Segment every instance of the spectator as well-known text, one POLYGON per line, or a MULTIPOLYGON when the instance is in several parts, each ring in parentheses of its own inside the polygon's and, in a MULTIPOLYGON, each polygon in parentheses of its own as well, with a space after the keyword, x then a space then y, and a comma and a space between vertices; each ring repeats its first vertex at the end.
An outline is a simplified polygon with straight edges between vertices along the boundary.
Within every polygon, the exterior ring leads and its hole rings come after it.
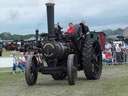
POLYGON ((115 58, 116 58, 116 44, 112 43, 112 50, 111 48, 112 53, 112 57, 115 58))
POLYGON ((116 58, 118 63, 120 64, 122 61, 122 57, 121 48, 122 44, 118 44, 116 51, 116 58))
POLYGON ((103 65, 105 61, 106 63, 105 51, 102 51, 102 60, 103 62, 104 60, 103 65))
POLYGON ((112 43, 112 50, 111 48, 112 52, 116 52, 116 44, 112 43))
POLYGON ((102 58, 103 60, 106 59, 105 56, 105 51, 103 51, 102 54, 102 58))
POLYGON ((121 51, 124 52, 126 51, 126 48, 124 44, 122 44, 121 47, 121 51))
POLYGON ((26 52, 24 56, 26 61, 28 59, 28 55, 32 55, 32 52, 28 51, 30 52, 26 52))
POLYGON ((27 61, 28 53, 29 52, 25 52, 24 55, 24 56, 27 61))
POLYGON ((116 51, 117 52, 121 52, 121 46, 123 45, 119 44, 118 45, 116 51))
POLYGON ((85 33, 87 34, 91 33, 89 32, 89 28, 86 24, 86 21, 84 19, 82 22, 83 26, 84 24, 85 29, 85 33))
POLYGON ((110 54, 109 52, 105 54, 105 61, 110 65, 111 64, 115 64, 115 58, 112 58, 111 52, 110 54))
POLYGON ((69 28, 66 33, 69 34, 73 34, 74 30, 73 24, 71 23, 69 23, 69 28))
POLYGON ((11 73, 15 74, 16 72, 16 68, 18 61, 16 56, 16 52, 14 51, 13 50, 11 55, 13 58, 13 69, 12 67, 13 72, 11 73))
POLYGON ((25 60, 24 54, 25 53, 21 52, 21 56, 19 58, 19 62, 18 67, 22 70, 20 71, 24 72, 24 68, 26 63, 26 58, 25 60))
POLYGON ((121 49, 122 61, 122 63, 125 63, 126 61, 126 54, 127 56, 126 52, 126 48, 124 44, 122 44, 121 49))
POLYGON ((110 43, 107 42, 109 41, 106 41, 105 46, 105 52, 107 52, 111 53, 111 49, 112 47, 110 43))

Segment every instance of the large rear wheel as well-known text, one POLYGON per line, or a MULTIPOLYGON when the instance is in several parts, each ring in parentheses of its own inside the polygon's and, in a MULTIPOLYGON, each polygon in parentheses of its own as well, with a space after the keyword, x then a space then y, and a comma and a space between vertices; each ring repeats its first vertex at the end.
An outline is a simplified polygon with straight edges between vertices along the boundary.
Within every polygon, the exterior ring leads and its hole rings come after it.
POLYGON ((77 77, 77 59, 75 55, 76 54, 71 54, 68 56, 67 65, 67 69, 68 83, 71 85, 75 85, 75 84, 77 77))
POLYGON ((90 40, 86 40, 83 46, 82 55, 82 62, 84 71, 87 78, 87 79, 96 80, 94 79, 99 79, 101 75, 102 69, 102 54, 100 45, 98 41, 93 39, 88 39, 90 40))
POLYGON ((26 81, 28 85, 34 85, 36 83, 38 75, 37 66, 36 62, 37 64, 35 56, 31 56, 33 55, 29 56, 28 55, 27 63, 25 67, 25 75, 26 81))

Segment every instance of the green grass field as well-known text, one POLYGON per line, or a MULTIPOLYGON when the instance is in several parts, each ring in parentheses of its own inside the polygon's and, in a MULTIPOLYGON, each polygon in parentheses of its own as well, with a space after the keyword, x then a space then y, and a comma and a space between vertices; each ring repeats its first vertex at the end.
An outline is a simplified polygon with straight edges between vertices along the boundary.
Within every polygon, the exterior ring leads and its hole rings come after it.
MULTIPOLYGON (((15 75, 10 72, 1 72, 2 71, 12 71, 12 68, 0 68, 0 92, 0 96, 128 96, 128 65, 117 65, 115 66, 104 66, 101 78, 98 80, 87 80, 83 72, 79 72, 78 75, 78 79, 76 85, 72 86, 68 85, 68 84, 67 80, 56 81, 51 78, 51 77, 52 76, 39 74, 37 82, 37 84, 33 86, 29 86, 27 85, 25 80, 24 73, 20 73, 19 70, 19 68, 17 68, 17 72, 15 75)), ((3 56, 10 56, 11 52, 9 51, 5 51, 4 49, 3 56)), ((16 56, 20 56, 20 52, 16 52, 16 56)))
MULTIPOLYGON (((14 75, 11 73, 0 73, 0 96, 128 96, 128 65, 119 65, 115 66, 104 66, 101 78, 98 80, 87 80, 85 77, 83 72, 79 72, 78 75, 78 79, 76 85, 72 86, 68 85, 68 84, 67 80, 56 81, 51 78, 51 77, 52 76, 39 74, 37 82, 37 84, 33 86, 28 86, 26 83, 23 73, 19 73, 19 72, 14 75)), ((8 70, 9 70, 9 68, 5 69, 8 70)))
MULTIPOLYGON (((11 55, 11 51, 7 51, 4 49, 3 48, 2 56, 10 56, 11 55)), ((16 56, 20 56, 20 52, 18 51, 16 51, 16 56)))

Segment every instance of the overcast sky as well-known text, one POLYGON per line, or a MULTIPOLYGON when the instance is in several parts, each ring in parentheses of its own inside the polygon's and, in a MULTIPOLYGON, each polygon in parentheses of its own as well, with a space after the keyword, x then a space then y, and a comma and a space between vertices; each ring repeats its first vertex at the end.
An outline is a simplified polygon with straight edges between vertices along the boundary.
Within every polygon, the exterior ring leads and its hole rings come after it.
POLYGON ((80 23, 82 19, 83 20, 86 20, 87 24, 90 28, 90 30, 94 30, 99 31, 105 29, 109 29, 124 28, 128 26, 128 11, 127 13, 128 7, 128 0, 53 0, 55 1, 51 0, 0 0, 0 33, 5 32, 10 32, 13 34, 28 34, 32 33, 32 34, 36 33, 33 31, 38 28, 40 31, 41 32, 47 32, 47 27, 46 8, 45 3, 47 2, 51 2, 51 1, 55 3, 55 23, 59 22, 62 27, 64 28, 63 31, 66 31, 68 27, 68 23, 71 22, 73 22, 73 24, 80 23))

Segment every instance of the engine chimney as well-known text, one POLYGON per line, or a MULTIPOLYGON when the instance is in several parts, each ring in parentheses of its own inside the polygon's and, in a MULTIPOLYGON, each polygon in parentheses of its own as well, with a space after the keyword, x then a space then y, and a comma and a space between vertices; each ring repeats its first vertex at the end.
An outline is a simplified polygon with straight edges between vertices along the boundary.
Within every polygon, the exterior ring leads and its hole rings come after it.
POLYGON ((47 9, 47 15, 48 29, 48 35, 49 37, 52 36, 50 37, 55 36, 54 29, 54 5, 56 4, 52 3, 46 3, 47 9))
POLYGON ((39 30, 37 29, 35 30, 36 36, 36 43, 38 41, 39 35, 39 30))

